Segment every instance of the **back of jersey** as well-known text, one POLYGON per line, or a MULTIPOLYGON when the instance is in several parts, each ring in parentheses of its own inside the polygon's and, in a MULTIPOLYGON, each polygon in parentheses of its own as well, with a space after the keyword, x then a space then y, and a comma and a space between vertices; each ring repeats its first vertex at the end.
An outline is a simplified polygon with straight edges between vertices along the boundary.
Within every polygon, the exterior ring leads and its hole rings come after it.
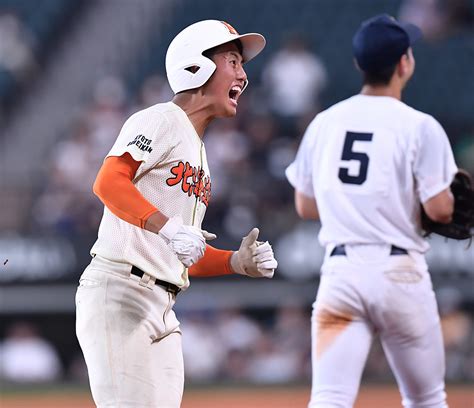
POLYGON ((320 239, 321 245, 334 244, 385 243, 423 252, 429 247, 420 234, 419 223, 420 204, 448 187, 456 170, 455 164, 446 134, 440 125, 430 116, 415 110, 392 97, 356 95, 319 114, 308 128, 295 161, 287 170, 288 179, 295 188, 305 194, 316 198, 322 224, 320 239))

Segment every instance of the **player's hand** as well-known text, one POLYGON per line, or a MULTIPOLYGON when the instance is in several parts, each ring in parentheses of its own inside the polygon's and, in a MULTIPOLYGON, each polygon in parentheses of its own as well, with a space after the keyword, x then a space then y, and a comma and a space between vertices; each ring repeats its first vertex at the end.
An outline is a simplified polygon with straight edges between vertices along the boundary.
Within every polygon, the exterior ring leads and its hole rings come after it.
POLYGON ((209 232, 205 230, 201 230, 201 232, 207 242, 208 241, 213 240, 217 238, 217 235, 209 232))
POLYGON ((247 236, 243 238, 239 250, 231 256, 231 266, 235 273, 245 275, 256 278, 264 277, 269 278, 273 278, 275 268, 276 270, 278 264, 276 260, 271 245, 267 242, 263 242, 257 241, 259 233, 258 228, 254 228, 247 236))
POLYGON ((181 262, 187 267, 189 267, 197 262, 204 254, 206 246, 206 239, 212 239, 216 238, 216 234, 212 234, 193 226, 184 225, 180 215, 169 219, 158 233, 165 241, 181 262))

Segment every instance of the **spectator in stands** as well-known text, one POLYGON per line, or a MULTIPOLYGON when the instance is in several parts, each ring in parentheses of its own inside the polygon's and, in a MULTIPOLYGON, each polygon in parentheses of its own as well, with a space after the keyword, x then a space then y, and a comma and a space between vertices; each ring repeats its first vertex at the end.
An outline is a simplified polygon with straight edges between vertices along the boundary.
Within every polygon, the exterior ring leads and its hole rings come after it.
POLYGON ((267 164, 267 160, 269 152, 269 147, 274 139, 278 136, 277 124, 271 116, 267 115, 260 115, 249 118, 245 126, 245 130, 251 143, 250 147, 249 158, 253 167, 253 170, 264 171, 267 164))
POLYGON ((405 0, 402 4, 399 11, 399 19, 416 25, 420 27, 423 33, 425 39, 435 41, 458 32, 467 28, 472 30, 474 19, 474 3, 469 0, 405 0))
POLYGON ((423 31, 423 37, 427 40, 435 40, 442 36, 446 22, 446 15, 442 12, 441 5, 439 0, 405 0, 401 5, 398 15, 399 20, 402 21, 409 22, 418 26, 423 31))
POLYGON ((8 381, 22 383, 36 383, 53 381, 58 379, 61 372, 61 364, 57 352, 51 344, 40 336, 35 326, 22 322, 18 322, 8 328, 5 340, 1 343, 0 348, 0 377, 8 381))
POLYGON ((263 327, 253 318, 243 313, 237 306, 226 310, 221 310, 217 316, 217 320, 213 326, 217 327, 217 331, 220 341, 225 347, 225 358, 222 364, 222 374, 228 379, 233 380, 248 381, 248 376, 249 364, 251 359, 253 346, 259 342, 264 335, 263 327))
POLYGON ((186 377, 194 381, 198 382, 215 380, 219 375, 220 371, 225 355, 225 346, 214 333, 214 323, 211 316, 207 316, 196 312, 181 320, 182 329, 187 333, 183 338, 183 348, 184 364, 186 377))
POLYGON ((284 173, 283 164, 292 160, 293 150, 292 146, 294 139, 283 136, 277 122, 269 115, 254 115, 249 118, 245 126, 245 132, 250 143, 249 153, 245 168, 239 168, 240 178, 244 173, 249 181, 241 182, 242 189, 249 189, 247 196, 255 198, 251 200, 246 200, 245 204, 248 208, 251 203, 252 210, 260 225, 265 226, 268 236, 276 238, 287 231, 288 223, 286 222, 293 212, 288 205, 292 200, 291 193, 287 188, 282 177, 284 173), (258 174, 258 179, 252 176, 258 174))
POLYGON ((277 310, 274 331, 274 337, 277 342, 280 343, 282 348, 291 349, 309 349, 310 345, 310 328, 307 322, 311 312, 305 310, 297 299, 282 301, 281 307, 277 310))
POLYGON ((290 382, 300 378, 301 362, 301 350, 295 349, 284 349, 279 343, 275 342, 271 333, 267 332, 253 348, 248 370, 248 378, 253 382, 263 384, 273 384, 290 382))
POLYGON ((17 16, 11 12, 0 14, 0 70, 5 70, 11 73, 18 82, 22 82, 25 79, 32 73, 36 66, 36 62, 32 51, 33 39, 26 30, 17 16))
POLYGON ((48 183, 41 195, 37 199, 32 212, 36 227, 43 231, 51 231, 69 236, 87 234, 95 231, 100 220, 100 203, 94 199, 90 187, 100 166, 100 162, 96 155, 92 138, 91 126, 81 119, 71 131, 72 137, 57 144, 55 154, 53 154, 48 183))
POLYGON ((320 58, 309 50, 303 37, 297 34, 287 36, 281 48, 268 62, 263 71, 263 84, 268 97, 268 102, 273 112, 283 120, 284 132, 292 131, 299 118, 313 116, 320 108, 320 96, 327 83, 327 74, 326 69, 320 58))
POLYGON ((36 202, 33 214, 36 224, 44 230, 58 232, 65 235, 87 235, 95 232, 100 221, 100 212, 101 204, 93 195, 90 188, 101 165, 104 156, 110 148, 126 117, 125 102, 125 89, 121 80, 116 77, 105 77, 98 81, 95 87, 93 101, 84 109, 84 113, 71 127, 71 137, 58 143, 52 156, 52 162, 48 184, 42 194, 36 202))
POLYGON ((255 343, 260 339, 263 334, 262 329, 255 320, 247 316, 237 307, 221 310, 217 317, 216 325, 218 334, 221 341, 228 350, 250 351, 255 343))
POLYGON ((99 168, 102 163, 103 158, 113 144, 122 126, 124 121, 128 115, 125 108, 126 95, 124 83, 121 78, 113 76, 108 76, 99 80, 96 85, 94 91, 94 98, 92 104, 87 108, 83 119, 88 124, 90 133, 90 141, 93 154, 93 158, 99 166, 95 170, 99 168))
POLYGON ((98 162, 93 160, 94 154, 94 147, 91 138, 91 126, 85 121, 79 121, 76 126, 71 129, 72 138, 61 141, 56 145, 56 151, 52 159, 51 174, 50 181, 58 190, 68 190, 77 193, 90 192, 90 186, 93 182, 97 171, 100 166, 98 162))
POLYGON ((217 200, 225 199, 234 187, 234 175, 240 171, 249 153, 249 144, 248 137, 236 127, 236 122, 231 120, 227 121, 221 120, 212 124, 206 136, 206 149, 209 160, 210 171, 213 178, 213 189, 212 194, 213 203, 217 200))
POLYGON ((155 104, 165 102, 172 99, 173 95, 172 91, 165 77, 161 75, 157 74, 149 77, 145 79, 141 87, 138 95, 137 102, 133 108, 132 108, 131 112, 135 112, 155 104))

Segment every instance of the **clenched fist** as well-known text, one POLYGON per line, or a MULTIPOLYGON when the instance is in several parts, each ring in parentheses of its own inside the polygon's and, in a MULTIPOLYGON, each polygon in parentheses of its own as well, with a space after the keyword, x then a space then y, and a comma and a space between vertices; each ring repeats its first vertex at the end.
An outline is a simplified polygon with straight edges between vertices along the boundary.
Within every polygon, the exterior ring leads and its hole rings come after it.
POLYGON ((206 240, 210 240, 217 237, 213 234, 209 233, 196 227, 184 225, 180 215, 169 219, 165 225, 161 229, 158 233, 165 241, 181 262, 187 267, 189 267, 200 259, 204 254, 206 246, 206 240))
POLYGON ((256 278, 264 277, 268 278, 272 278, 274 274, 274 270, 277 268, 278 264, 275 258, 271 245, 267 242, 263 242, 257 241, 259 233, 258 228, 254 228, 247 236, 243 238, 239 250, 233 253, 231 257, 231 266, 235 273, 256 278))

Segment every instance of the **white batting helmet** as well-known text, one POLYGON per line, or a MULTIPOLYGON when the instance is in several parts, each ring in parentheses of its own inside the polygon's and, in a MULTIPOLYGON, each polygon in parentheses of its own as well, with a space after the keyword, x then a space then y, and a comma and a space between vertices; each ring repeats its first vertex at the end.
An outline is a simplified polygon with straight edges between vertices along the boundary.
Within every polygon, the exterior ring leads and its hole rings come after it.
POLYGON ((193 24, 185 28, 173 39, 168 48, 166 56, 166 72, 170 86, 175 94, 187 90, 198 88, 205 84, 215 71, 217 65, 210 59, 203 56, 203 52, 220 45, 239 39, 243 48, 242 52, 243 62, 248 62, 262 51, 266 43, 265 39, 261 34, 255 33, 240 34, 229 24, 223 21, 213 20, 205 20, 193 24), (189 69, 196 66, 197 70, 189 69))

